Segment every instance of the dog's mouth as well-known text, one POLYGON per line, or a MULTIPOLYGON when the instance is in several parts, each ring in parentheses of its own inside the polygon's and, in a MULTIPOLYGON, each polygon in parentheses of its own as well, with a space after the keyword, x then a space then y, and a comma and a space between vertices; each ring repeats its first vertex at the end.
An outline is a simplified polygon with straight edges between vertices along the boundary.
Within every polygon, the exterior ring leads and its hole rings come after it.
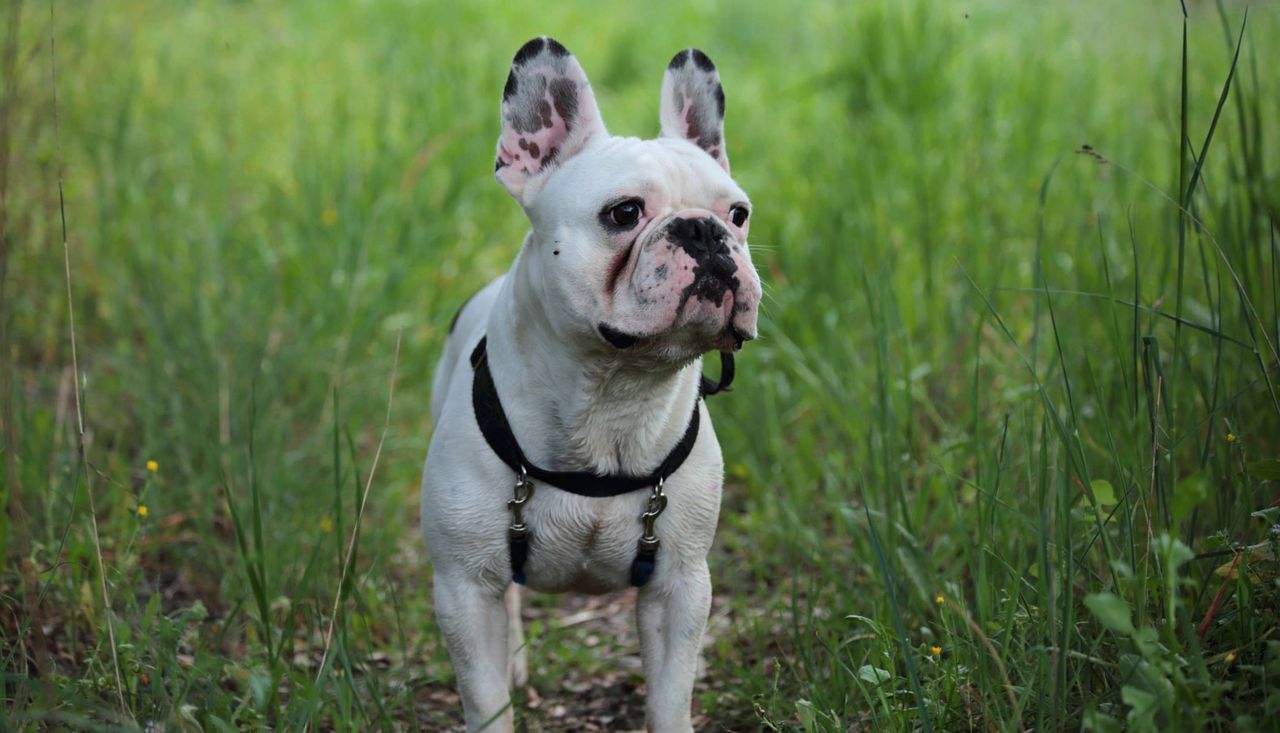
MULTIPOLYGON (((729 353, 735 352, 742 349, 744 343, 754 339, 754 335, 746 333, 730 322, 716 336, 711 346, 714 350, 729 353)), ((602 338, 612 346, 620 351, 627 350, 635 346, 644 337, 625 333, 604 323, 599 323, 597 329, 602 338)))
POLYGON ((633 335, 624 333, 604 323, 598 324, 598 331, 603 338, 611 345, 620 350, 625 350, 631 348, 640 340, 640 336, 633 335))
POLYGON ((724 332, 717 340, 717 349, 723 352, 735 352, 741 350, 745 342, 755 339, 753 335, 747 334, 740 330, 731 323, 726 328, 724 332))

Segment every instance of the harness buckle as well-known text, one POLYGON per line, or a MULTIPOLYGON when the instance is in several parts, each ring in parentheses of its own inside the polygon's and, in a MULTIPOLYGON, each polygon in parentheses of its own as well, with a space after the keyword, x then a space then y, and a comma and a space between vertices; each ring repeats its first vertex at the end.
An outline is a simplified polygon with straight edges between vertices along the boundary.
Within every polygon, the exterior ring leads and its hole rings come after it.
POLYGON ((640 517, 643 527, 643 531, 640 541, 641 547, 655 549, 659 546, 659 541, 654 531, 655 520, 663 513, 667 505, 668 499, 663 491, 664 479, 660 477, 657 482, 652 488, 648 501, 646 510, 640 517))
POLYGON ((667 505, 667 497, 663 491, 664 479, 660 477, 651 489, 646 510, 639 517, 644 530, 638 542, 637 553, 631 567, 631 585, 638 587, 643 586, 651 579, 656 567, 656 558, 660 542, 654 530, 655 521, 663 512, 667 505))
POLYGON ((531 500, 534 490, 534 484, 529 480, 526 469, 522 465, 513 488, 513 498, 507 502, 507 507, 512 514, 512 521, 509 527, 509 535, 514 538, 527 536, 529 532, 528 526, 523 519, 523 507, 531 500))

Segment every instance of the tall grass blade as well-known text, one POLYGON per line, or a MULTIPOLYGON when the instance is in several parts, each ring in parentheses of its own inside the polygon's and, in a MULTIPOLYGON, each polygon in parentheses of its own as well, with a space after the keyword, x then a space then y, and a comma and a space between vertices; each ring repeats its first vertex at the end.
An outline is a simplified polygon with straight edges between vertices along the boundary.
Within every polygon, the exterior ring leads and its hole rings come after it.
MULTIPOLYGON (((58 204, 67 308, 67 323, 72 369, 78 455, 77 478, 74 485, 79 487, 82 475, 88 504, 89 521, 110 652, 117 700, 121 714, 127 720, 132 720, 132 712, 126 702, 115 630, 115 615, 106 575, 92 479, 93 467, 89 460, 83 402, 86 388, 79 366, 72 280, 72 274, 66 214, 60 124, 58 108, 55 3, 51 0, 49 10, 50 87, 54 133, 58 204)), ((13 427, 6 426, 6 432, 13 427)), ((7 318, 7 313, 0 316, 7 318)))
POLYGON ((908 642, 908 638, 899 603, 897 585, 891 572, 869 509, 864 504, 864 513, 867 523, 869 536, 889 601, 891 615, 899 645, 899 651, 902 655, 912 689, 921 718, 920 722, 922 733, 931 733, 933 728, 927 702, 922 689, 912 650, 908 642))

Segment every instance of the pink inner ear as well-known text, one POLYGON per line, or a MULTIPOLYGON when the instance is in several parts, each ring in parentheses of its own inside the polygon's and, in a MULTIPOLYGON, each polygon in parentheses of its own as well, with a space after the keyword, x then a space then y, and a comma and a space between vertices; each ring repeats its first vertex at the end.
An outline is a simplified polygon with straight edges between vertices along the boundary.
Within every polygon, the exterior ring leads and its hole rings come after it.
POLYGON ((509 125, 505 125, 499 141, 498 159, 502 168, 498 175, 515 174, 534 175, 540 172, 549 164, 557 159, 561 147, 569 135, 568 126, 553 104, 549 85, 538 107, 538 119, 543 127, 533 132, 522 132, 509 125))
POLYGON ((680 136, 688 140, 691 137, 689 132, 691 125, 689 117, 692 111, 692 106, 690 98, 688 94, 682 91, 680 95, 682 102, 681 107, 676 116, 680 126, 680 136))
MULTIPOLYGON (((689 119, 698 113, 689 94, 682 90, 679 95, 681 101, 679 110, 675 114, 674 124, 679 129, 671 132, 678 132, 679 136, 696 144, 698 135, 693 132, 699 122, 689 119)), ((727 158, 724 154, 721 141, 706 148, 706 152, 722 166, 727 172, 728 168, 727 158)))

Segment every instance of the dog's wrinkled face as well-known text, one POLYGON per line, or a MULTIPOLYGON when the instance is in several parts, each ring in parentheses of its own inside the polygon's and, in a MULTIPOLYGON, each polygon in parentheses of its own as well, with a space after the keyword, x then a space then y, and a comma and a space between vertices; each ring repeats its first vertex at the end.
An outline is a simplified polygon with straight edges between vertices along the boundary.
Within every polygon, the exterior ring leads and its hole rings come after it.
POLYGON ((495 175, 523 206, 534 227, 534 239, 523 257, 531 258, 533 286, 555 329, 566 338, 589 340, 613 349, 649 353, 671 361, 685 361, 713 348, 729 352, 755 336, 761 286, 746 245, 752 204, 730 175, 723 137, 724 95, 714 64, 698 50, 686 50, 673 57, 663 79, 660 108, 662 136, 652 140, 612 137, 606 131, 589 84, 577 60, 554 39, 540 38, 528 42, 516 55, 504 92, 495 175))

